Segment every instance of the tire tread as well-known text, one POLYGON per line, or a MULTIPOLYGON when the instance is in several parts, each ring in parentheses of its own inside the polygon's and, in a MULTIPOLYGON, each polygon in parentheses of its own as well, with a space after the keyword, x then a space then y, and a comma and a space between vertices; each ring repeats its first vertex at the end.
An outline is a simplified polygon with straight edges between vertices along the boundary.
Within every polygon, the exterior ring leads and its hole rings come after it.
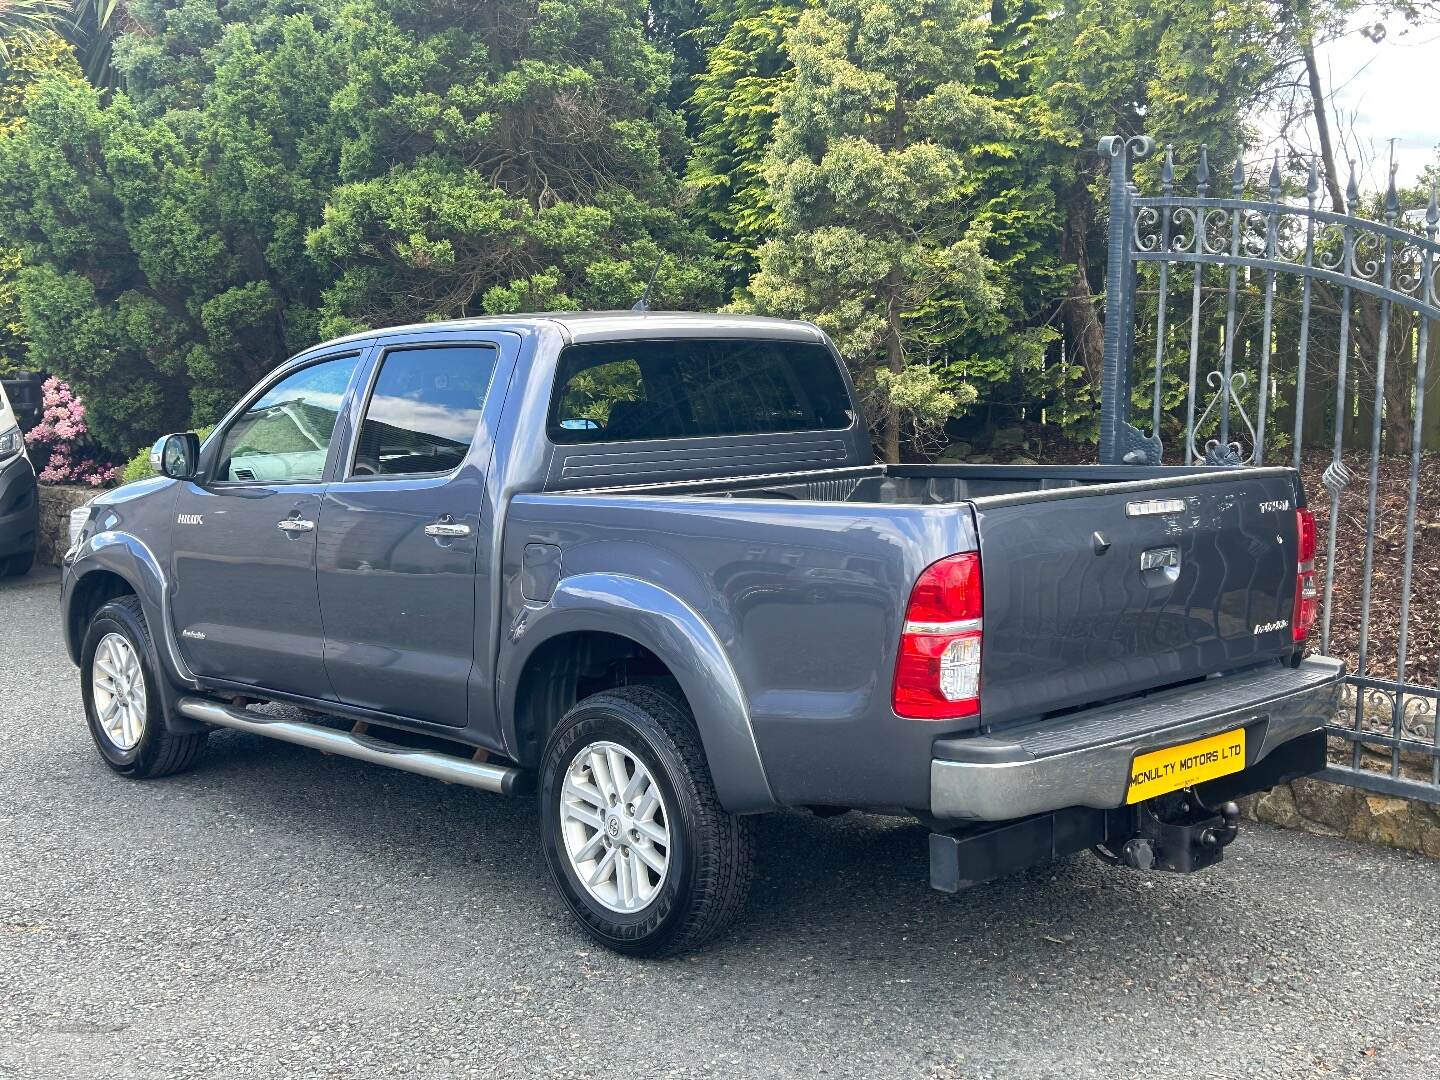
MULTIPOLYGON (((137 758, 127 774, 139 779, 155 779, 181 772, 191 767, 203 751, 207 741, 208 732, 176 733, 163 726, 163 719, 160 728, 151 735, 152 742, 137 758)), ((112 606, 124 608, 139 628, 144 639, 142 643, 144 656, 148 658, 154 655, 153 641, 139 598, 132 594, 119 597, 109 602, 97 612, 97 616, 112 606)), ((151 670, 152 678, 159 679, 165 677, 157 670, 151 670)))
POLYGON ((707 943, 733 923, 747 901, 753 873, 754 847, 753 827, 747 818, 728 813, 720 804, 697 728, 689 711, 673 694, 653 685, 630 685, 599 692, 579 702, 571 712, 609 706, 619 712, 639 713, 649 720, 682 764, 700 841, 693 845, 696 861, 691 901, 684 905, 680 923, 660 941, 643 949, 644 956, 664 957, 692 951, 707 943))

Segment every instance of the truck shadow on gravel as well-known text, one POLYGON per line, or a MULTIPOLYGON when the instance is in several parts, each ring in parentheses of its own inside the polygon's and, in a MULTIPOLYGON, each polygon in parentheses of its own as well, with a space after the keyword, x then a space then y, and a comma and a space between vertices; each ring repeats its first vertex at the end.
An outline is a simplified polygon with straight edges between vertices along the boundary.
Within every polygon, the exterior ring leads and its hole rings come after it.
MULTIPOLYGON (((1265 952, 1277 944, 1273 932, 1235 943, 1227 960, 1211 954, 1206 943, 1231 934, 1234 918, 1265 917, 1266 898, 1223 865, 1203 875, 1181 878, 1115 870, 1083 854, 948 897, 927 888, 926 828, 907 820, 854 813, 824 820, 798 810, 757 818, 757 875, 748 908, 734 931, 684 964, 741 968, 765 979, 814 964, 865 962, 919 983, 936 985, 999 978, 1021 985, 1078 962, 1122 985, 1193 967, 1216 989, 1245 990, 1250 983, 1233 950, 1265 952)), ((521 923, 541 915, 554 926, 553 948, 561 952, 595 948, 569 923, 538 848, 535 807, 529 798, 507 799, 335 758, 247 735, 217 733, 203 762, 193 772, 164 783, 199 811, 208 806, 227 826, 254 830, 278 857, 305 860, 318 850, 342 887, 345 870, 356 858, 367 862, 367 877, 389 878, 394 891, 420 876, 443 894, 477 899, 501 920, 521 923)), ((1294 962, 1319 961, 1318 939, 1296 935, 1280 943, 1317 954, 1294 962)), ((597 950, 590 963, 622 965, 642 964, 597 950)))

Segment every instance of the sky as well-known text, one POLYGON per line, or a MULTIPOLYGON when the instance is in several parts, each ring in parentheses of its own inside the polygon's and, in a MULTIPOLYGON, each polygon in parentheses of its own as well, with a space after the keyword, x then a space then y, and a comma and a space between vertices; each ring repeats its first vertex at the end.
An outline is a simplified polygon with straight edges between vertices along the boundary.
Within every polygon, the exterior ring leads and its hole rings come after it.
POLYGON ((1437 164, 1440 141, 1440 25, 1409 27, 1400 19, 1389 20, 1385 35, 1378 45, 1357 31, 1325 46, 1317 56, 1331 96, 1332 125, 1338 126, 1347 143, 1336 151, 1339 158, 1358 157, 1357 170, 1363 190, 1383 189, 1391 149, 1388 140, 1395 138, 1394 156, 1398 164, 1397 182, 1402 186, 1417 183, 1427 165, 1437 164))

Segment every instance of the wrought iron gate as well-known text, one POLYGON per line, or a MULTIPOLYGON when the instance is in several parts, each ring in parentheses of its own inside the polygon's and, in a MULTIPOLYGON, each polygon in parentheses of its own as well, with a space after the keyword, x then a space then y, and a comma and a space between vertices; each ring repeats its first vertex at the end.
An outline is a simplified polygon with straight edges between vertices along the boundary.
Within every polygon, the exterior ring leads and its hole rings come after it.
POLYGON ((1155 154, 1149 137, 1103 139, 1098 151, 1110 161, 1109 228, 1100 451, 1104 463, 1244 465, 1288 463, 1308 475, 1311 505, 1325 526, 1320 650, 1347 658, 1349 690, 1345 709, 1331 725, 1332 765, 1325 777, 1373 791, 1440 802, 1440 482, 1440 436, 1440 208, 1432 185, 1427 206, 1403 213, 1393 176, 1373 219, 1362 216, 1353 170, 1346 196, 1348 215, 1319 209, 1320 178, 1311 164, 1304 193, 1287 196, 1278 158, 1269 164, 1263 197, 1252 196, 1244 163, 1234 164, 1226 193, 1214 194, 1204 146, 1194 156, 1191 185, 1178 184, 1171 150, 1139 168, 1158 171, 1159 194, 1143 194, 1133 178, 1137 163, 1155 154), (1130 422, 1135 413, 1148 413, 1146 430, 1130 422))

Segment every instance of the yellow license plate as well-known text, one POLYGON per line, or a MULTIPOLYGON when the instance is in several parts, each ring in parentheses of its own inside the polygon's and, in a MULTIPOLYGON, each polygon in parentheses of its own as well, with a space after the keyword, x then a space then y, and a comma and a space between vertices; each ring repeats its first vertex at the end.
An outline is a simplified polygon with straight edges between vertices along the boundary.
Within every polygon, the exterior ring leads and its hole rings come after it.
POLYGON ((1179 745, 1138 755, 1133 761, 1126 802, 1132 804, 1205 781, 1240 771, 1245 767, 1245 729, 1240 728, 1179 745))

